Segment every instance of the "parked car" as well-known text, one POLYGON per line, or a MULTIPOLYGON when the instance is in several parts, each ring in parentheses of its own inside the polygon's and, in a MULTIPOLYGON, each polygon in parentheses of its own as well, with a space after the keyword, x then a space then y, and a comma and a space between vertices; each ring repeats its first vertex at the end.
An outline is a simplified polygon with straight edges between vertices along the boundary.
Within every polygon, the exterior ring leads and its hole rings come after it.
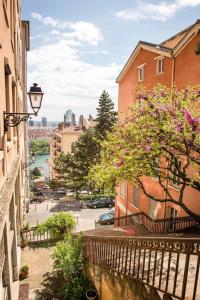
POLYGON ((51 188, 47 185, 45 185, 44 184, 43 189, 49 189, 51 188))
POLYGON ((101 214, 99 217, 99 218, 98 222, 102 225, 114 224, 114 211, 109 211, 111 212, 101 214))
POLYGON ((59 194, 63 194, 62 195, 64 194, 65 196, 66 192, 66 189, 61 189, 57 190, 58 195, 59 194))
POLYGON ((67 192, 67 196, 70 197, 70 196, 74 196, 76 194, 73 192, 67 192))
POLYGON ((88 191, 80 191, 80 194, 83 195, 87 195, 88 193, 88 191))
POLYGON ((41 202, 45 201, 44 197, 40 196, 34 196, 31 200, 30 198, 30 203, 43 203, 41 202))
POLYGON ((93 201, 86 204, 88 206, 86 207, 92 208, 96 208, 109 207, 113 207, 114 205, 114 199, 108 198, 100 198, 98 199, 93 201))

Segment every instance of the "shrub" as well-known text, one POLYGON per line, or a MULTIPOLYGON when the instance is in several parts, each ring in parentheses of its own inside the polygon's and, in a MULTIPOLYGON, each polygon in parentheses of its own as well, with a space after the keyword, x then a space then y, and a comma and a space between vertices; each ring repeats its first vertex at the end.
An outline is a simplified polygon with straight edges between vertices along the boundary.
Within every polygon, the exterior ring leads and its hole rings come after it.
POLYGON ((66 300, 70 299, 71 300, 83 299, 85 292, 89 286, 88 280, 84 275, 84 271, 85 261, 84 257, 83 250, 82 236, 80 234, 77 238, 73 238, 71 235, 67 235, 63 241, 59 242, 54 250, 52 257, 55 259, 54 268, 60 271, 63 277, 64 286, 60 292, 61 299, 66 300))
POLYGON ((37 227, 37 232, 39 232, 42 234, 43 234, 48 231, 49 231, 52 237, 59 238, 63 238, 66 233, 70 233, 75 228, 76 222, 74 217, 71 213, 59 212, 50 217, 45 221, 37 227))

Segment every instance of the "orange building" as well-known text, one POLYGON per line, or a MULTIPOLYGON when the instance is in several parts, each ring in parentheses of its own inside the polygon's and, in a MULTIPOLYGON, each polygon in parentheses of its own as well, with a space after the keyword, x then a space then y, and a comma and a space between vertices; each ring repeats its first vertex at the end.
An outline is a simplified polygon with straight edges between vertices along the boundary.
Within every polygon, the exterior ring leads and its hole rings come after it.
MULTIPOLYGON (((136 89, 139 82, 148 89, 152 89, 158 82, 170 88, 175 85, 180 89, 186 87, 187 84, 200 84, 200 19, 194 24, 187 28, 160 44, 154 44, 141 41, 139 42, 116 80, 119 85, 119 91, 118 106, 119 114, 126 114, 130 106, 136 102, 136 89)), ((144 212, 154 219, 160 218, 182 216, 187 215, 180 207, 171 203, 161 204, 147 197, 138 189, 132 185, 126 182, 121 182, 117 188, 116 207, 116 217, 119 217, 140 211, 144 212)), ((190 209, 196 213, 200 214, 200 193, 194 189, 188 188, 185 193, 184 197, 184 201, 190 209)), ((145 178, 145 184, 149 192, 153 195, 158 195, 163 193, 156 179, 150 178, 145 178)), ((170 189, 173 189, 174 194, 179 193, 179 189, 171 184, 170 189)))

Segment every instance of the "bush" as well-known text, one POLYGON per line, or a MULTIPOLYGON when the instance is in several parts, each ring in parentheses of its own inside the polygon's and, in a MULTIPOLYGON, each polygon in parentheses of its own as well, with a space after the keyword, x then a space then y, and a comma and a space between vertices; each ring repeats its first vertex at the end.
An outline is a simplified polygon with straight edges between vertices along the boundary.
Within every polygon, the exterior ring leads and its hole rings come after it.
POLYGON ((37 232, 39 232, 42 234, 43 234, 48 231, 49 231, 52 237, 59 238, 63 238, 66 233, 70 233, 75 228, 76 222, 74 217, 71 213, 59 212, 50 217, 45 221, 37 227, 37 232))
POLYGON ((61 272, 62 276, 63 276, 64 286, 60 292, 61 299, 66 300, 70 299, 71 300, 83 299, 85 292, 89 288, 89 284, 87 279, 84 275, 85 259, 84 259, 82 238, 81 234, 77 238, 73 238, 71 235, 67 235, 63 241, 59 242, 53 252, 52 257, 55 259, 54 268, 61 272))
POLYGON ((40 177, 41 175, 41 173, 38 167, 35 167, 33 171, 32 170, 32 174, 36 177, 40 177))

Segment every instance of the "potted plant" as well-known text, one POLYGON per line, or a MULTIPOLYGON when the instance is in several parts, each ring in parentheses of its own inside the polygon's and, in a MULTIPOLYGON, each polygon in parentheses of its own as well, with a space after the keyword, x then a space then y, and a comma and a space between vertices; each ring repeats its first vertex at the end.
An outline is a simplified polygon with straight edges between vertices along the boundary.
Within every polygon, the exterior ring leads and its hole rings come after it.
POLYGON ((86 298, 89 300, 95 300, 97 296, 97 292, 95 290, 91 289, 89 289, 86 293, 86 298))
POLYGON ((29 266, 27 265, 23 265, 20 269, 19 279, 22 280, 28 277, 29 273, 29 266))

